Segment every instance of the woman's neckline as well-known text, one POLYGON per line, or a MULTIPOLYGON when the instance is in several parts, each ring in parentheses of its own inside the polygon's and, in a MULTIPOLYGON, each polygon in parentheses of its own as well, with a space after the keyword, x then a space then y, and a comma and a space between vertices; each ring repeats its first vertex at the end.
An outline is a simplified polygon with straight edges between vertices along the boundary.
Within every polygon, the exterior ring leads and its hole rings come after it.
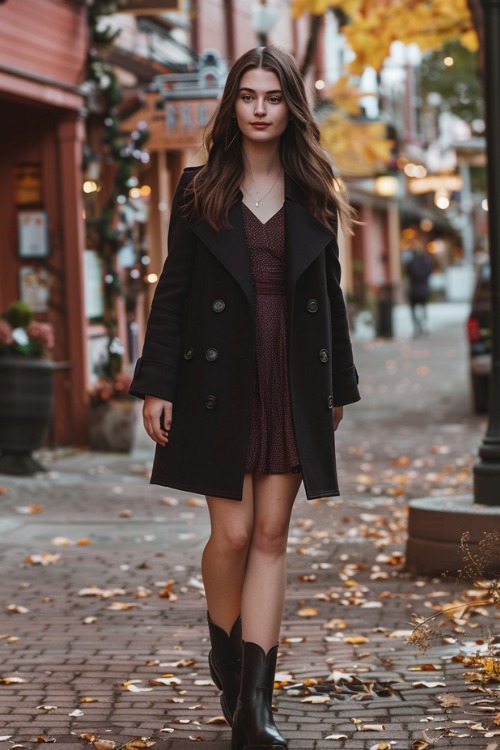
POLYGON ((276 212, 268 219, 264 222, 260 219, 248 205, 242 201, 242 204, 253 217, 258 221, 261 226, 265 226, 271 221, 277 217, 284 208, 284 202, 276 212))

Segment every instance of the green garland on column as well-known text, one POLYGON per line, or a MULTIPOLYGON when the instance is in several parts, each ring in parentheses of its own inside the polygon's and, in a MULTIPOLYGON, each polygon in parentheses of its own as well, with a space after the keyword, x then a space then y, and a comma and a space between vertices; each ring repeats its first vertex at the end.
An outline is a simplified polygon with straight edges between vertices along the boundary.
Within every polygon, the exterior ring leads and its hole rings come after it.
POLYGON ((149 155, 144 147, 150 136, 145 123, 130 134, 122 134, 116 106, 122 101, 122 89, 117 76, 112 67, 99 53, 98 48, 111 45, 120 32, 102 24, 102 17, 120 12, 121 0, 94 0, 93 4, 88 6, 89 48, 87 63, 87 79, 91 92, 98 92, 102 106, 101 115, 105 131, 100 158, 114 165, 114 176, 111 194, 92 224, 98 239, 97 252, 103 262, 105 299, 104 322, 110 337, 108 375, 113 378, 121 370, 121 357, 123 349, 116 343, 116 299, 123 294, 122 284, 116 269, 116 256, 133 226, 120 209, 129 202, 129 190, 137 184, 136 173, 139 166, 149 162, 149 155))

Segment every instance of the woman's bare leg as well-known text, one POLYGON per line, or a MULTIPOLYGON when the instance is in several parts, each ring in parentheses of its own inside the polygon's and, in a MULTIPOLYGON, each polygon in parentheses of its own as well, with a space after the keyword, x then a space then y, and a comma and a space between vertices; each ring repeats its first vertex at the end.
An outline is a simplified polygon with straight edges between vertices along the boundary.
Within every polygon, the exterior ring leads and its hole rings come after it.
POLYGON ((229 634, 241 611, 241 598, 249 545, 252 534, 254 511, 253 484, 251 475, 245 475, 243 489, 243 500, 239 501, 215 497, 207 497, 207 501, 211 524, 211 534, 202 556, 202 574, 207 600, 207 607, 212 621, 229 634))
POLYGON ((241 612, 244 641, 250 641, 261 646, 266 653, 278 642, 284 605, 286 582, 286 552, 289 526, 292 509, 302 478, 300 474, 253 475, 253 505, 254 511, 253 528, 244 577, 241 612))

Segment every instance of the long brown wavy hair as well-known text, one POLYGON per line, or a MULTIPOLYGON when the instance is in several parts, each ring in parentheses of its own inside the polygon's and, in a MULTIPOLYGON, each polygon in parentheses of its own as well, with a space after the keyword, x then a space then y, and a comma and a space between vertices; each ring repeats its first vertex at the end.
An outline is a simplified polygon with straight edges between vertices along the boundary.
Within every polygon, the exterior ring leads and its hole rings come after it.
POLYGON ((280 160, 285 173, 302 188, 307 207, 320 222, 336 231, 339 219, 344 230, 351 234, 355 212, 347 202, 343 189, 334 174, 326 152, 320 143, 320 134, 307 100, 303 80, 293 56, 283 48, 272 45, 249 50, 236 61, 229 72, 220 104, 207 126, 204 137, 204 146, 208 156, 206 163, 195 176, 186 191, 185 213, 191 220, 204 219, 216 230, 229 227, 228 211, 237 199, 245 171, 240 131, 233 113, 242 77, 249 69, 260 68, 274 72, 280 81, 285 101, 289 109, 289 123, 280 138, 280 160))

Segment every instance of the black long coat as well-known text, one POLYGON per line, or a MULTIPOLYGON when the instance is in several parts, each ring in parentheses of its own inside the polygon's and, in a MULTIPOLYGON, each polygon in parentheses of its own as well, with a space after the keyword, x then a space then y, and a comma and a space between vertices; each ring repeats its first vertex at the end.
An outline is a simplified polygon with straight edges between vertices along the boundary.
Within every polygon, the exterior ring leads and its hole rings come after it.
MULTIPOLYGON (((215 232, 203 219, 190 225, 178 211, 185 187, 198 168, 185 169, 173 200, 169 236, 169 252, 152 304, 142 357, 137 364, 130 392, 139 397, 149 394, 173 402, 173 419, 167 446, 157 446, 151 482, 191 492, 241 500, 249 435, 255 364, 255 306, 253 285, 244 231, 241 200, 232 205, 229 216, 231 228, 215 232)), ((304 206, 298 186, 288 177, 285 184, 285 211, 287 274, 286 282, 289 335, 289 376, 294 432, 307 498, 339 495, 336 471, 332 407, 358 401, 357 374, 353 362, 345 305, 340 285, 340 269, 337 244, 333 232, 320 223, 304 206)))

